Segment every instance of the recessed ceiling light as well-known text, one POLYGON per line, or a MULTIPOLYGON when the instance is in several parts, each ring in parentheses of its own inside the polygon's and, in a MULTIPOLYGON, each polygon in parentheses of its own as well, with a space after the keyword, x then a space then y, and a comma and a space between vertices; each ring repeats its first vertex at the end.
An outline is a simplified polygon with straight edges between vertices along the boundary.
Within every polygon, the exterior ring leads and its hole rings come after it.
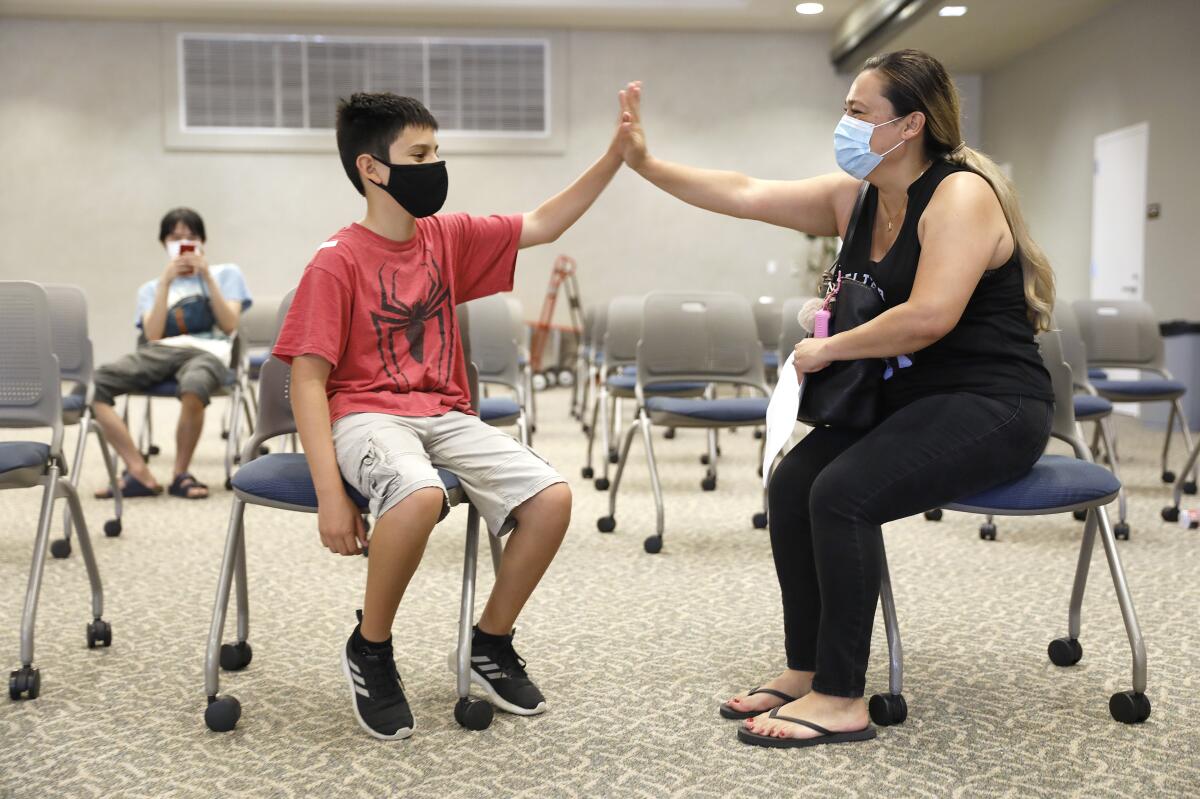
POLYGON ((824 11, 824 7, 821 3, 811 2, 799 3, 795 8, 796 12, 803 15, 814 15, 822 13, 824 11))
POLYGON ((959 5, 948 5, 942 7, 939 11, 939 16, 946 17, 960 17, 967 13, 967 7, 959 5))

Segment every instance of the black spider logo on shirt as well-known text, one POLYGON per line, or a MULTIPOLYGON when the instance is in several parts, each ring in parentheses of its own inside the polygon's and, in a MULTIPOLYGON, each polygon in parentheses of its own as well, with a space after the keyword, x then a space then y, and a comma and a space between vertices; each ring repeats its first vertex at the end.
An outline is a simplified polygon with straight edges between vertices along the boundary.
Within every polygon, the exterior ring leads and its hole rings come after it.
POLYGON ((413 390, 413 384, 425 375, 426 345, 431 344, 437 348, 437 361, 432 366, 437 385, 431 390, 443 389, 449 381, 450 353, 454 338, 454 328, 450 318, 451 289, 442 281, 441 270, 428 249, 421 265, 426 272, 425 291, 421 298, 410 305, 399 299, 396 283, 399 270, 392 270, 389 287, 384 275, 386 264, 379 267, 380 312, 371 311, 371 317, 377 336, 377 343, 384 370, 396 385, 397 389, 405 392, 413 390), (395 348, 395 337, 403 333, 407 344, 407 353, 420 368, 406 370, 395 348), (426 335, 427 323, 437 320, 439 338, 436 343, 430 342, 426 335))

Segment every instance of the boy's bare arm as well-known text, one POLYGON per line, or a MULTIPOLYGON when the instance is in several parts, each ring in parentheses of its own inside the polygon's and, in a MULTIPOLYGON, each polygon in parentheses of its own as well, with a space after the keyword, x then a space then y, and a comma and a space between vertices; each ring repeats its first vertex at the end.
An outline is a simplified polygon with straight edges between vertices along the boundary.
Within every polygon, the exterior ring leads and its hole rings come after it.
POLYGON ((319 356, 301 355, 293 358, 291 374, 291 401, 298 432, 303 446, 318 498, 318 522, 322 543, 333 552, 344 555, 359 554, 367 542, 359 511, 344 489, 334 449, 326 389, 326 382, 332 366, 319 356))
POLYGON ((567 188, 544 202, 535 210, 524 214, 519 247, 524 248, 555 241, 584 214, 608 184, 624 162, 614 143, 607 152, 567 188))

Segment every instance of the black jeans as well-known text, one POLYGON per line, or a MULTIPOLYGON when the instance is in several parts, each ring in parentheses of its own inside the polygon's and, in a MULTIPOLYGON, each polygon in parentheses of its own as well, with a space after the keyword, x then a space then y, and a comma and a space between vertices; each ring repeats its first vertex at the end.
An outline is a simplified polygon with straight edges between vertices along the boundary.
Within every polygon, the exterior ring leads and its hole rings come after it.
POLYGON ((1026 397, 990 397, 964 392, 923 397, 891 412, 875 427, 864 432, 820 427, 809 432, 781 461, 768 488, 771 543, 783 601, 787 664, 790 669, 814 671, 813 689, 826 695, 862 697, 884 554, 880 524, 933 509, 1025 474, 1045 449, 1053 418, 1053 403, 1026 397))

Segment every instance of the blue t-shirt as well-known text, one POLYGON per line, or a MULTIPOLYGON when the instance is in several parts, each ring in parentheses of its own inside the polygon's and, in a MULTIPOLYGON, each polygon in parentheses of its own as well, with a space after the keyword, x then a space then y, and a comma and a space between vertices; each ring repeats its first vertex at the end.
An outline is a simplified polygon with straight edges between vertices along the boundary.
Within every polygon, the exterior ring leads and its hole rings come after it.
MULTIPOLYGON (((229 363, 232 347, 230 340, 219 328, 215 327, 210 331, 165 337, 156 342, 164 345, 197 348, 211 353, 224 363, 229 363)), ((225 300, 240 302, 243 313, 252 306, 252 300, 241 271, 236 264, 230 263, 210 266, 210 270, 225 300)), ((167 308, 188 297, 207 293, 200 277, 193 275, 174 279, 168 289, 167 308)), ((145 315, 153 306, 159 280, 155 278, 139 287, 135 324, 140 330, 145 315)))

